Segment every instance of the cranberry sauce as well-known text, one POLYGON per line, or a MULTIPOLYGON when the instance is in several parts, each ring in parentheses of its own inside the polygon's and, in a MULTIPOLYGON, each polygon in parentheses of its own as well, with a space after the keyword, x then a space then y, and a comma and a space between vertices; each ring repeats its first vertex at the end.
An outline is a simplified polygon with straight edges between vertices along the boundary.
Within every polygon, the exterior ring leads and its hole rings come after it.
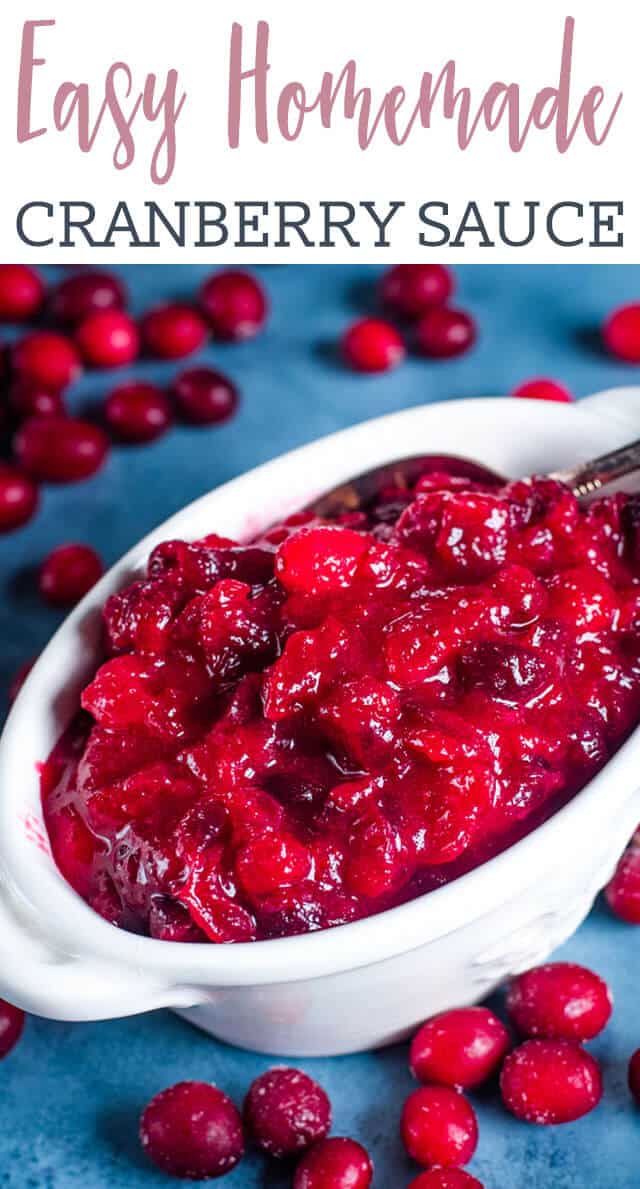
POLYGON ((76 891, 110 922, 168 940, 226 942, 268 938, 316 930, 364 917, 444 883, 524 834, 578 790, 604 763, 640 718, 640 560, 637 504, 623 494, 597 501, 584 511, 563 486, 543 478, 490 489, 464 478, 430 473, 411 490, 383 490, 369 508, 328 524, 301 513, 246 547, 214 535, 193 543, 169 541, 153 550, 145 577, 109 599, 104 609, 106 658, 82 696, 82 713, 53 752, 43 774, 43 804, 56 862, 76 891))

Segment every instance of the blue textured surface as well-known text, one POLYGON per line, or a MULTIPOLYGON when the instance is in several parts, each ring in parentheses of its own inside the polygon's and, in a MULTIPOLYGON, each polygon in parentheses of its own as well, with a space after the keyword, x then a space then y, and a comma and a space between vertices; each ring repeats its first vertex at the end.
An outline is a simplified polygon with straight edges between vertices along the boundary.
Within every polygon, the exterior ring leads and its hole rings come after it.
MULTIPOLYGON (((595 344, 593 332, 611 306, 640 295, 640 269, 628 267, 468 267, 459 269, 460 302, 477 313, 482 333, 477 350, 459 361, 434 365, 415 359, 392 375, 369 379, 350 375, 338 363, 333 346, 344 324, 371 307, 375 270, 321 266, 261 269, 275 307, 268 331, 252 344, 225 348, 213 346, 203 354, 237 380, 244 398, 240 415, 225 427, 205 431, 178 428, 153 447, 115 450, 103 474, 83 485, 47 491, 39 517, 18 534, 0 540, 0 681, 4 689, 17 666, 42 646, 59 621, 34 595, 33 568, 52 546, 70 539, 95 541, 110 563, 143 534, 190 499, 286 449, 365 418, 429 400, 499 394, 534 374, 549 374, 567 383, 579 395, 636 379, 638 372, 607 359, 595 344)), ((127 1020, 71 1026, 30 1019, 23 1041, 1 1066, 0 1185, 19 1189, 133 1189, 171 1183, 145 1163, 135 1138, 139 1111, 151 1094, 178 1079, 214 1079, 239 1102, 250 1080, 271 1062, 215 1043, 165 1012, 127 1020)), ((482 1137, 471 1170, 491 1189, 632 1189, 640 1184, 638 1149, 640 1122, 626 1090, 626 1061, 640 1041, 638 990, 640 932, 621 925, 599 908, 562 953, 591 965, 610 980, 617 1002, 612 1024, 591 1048, 603 1061, 606 1089, 603 1105, 590 1117, 569 1127, 542 1129, 519 1124, 505 1114, 491 1091, 476 1096, 482 1137)), ((367 1144, 376 1160, 376 1189, 402 1189, 418 1172, 401 1153, 396 1122, 403 1098, 411 1088, 404 1047, 356 1057, 303 1062, 334 1099, 336 1133, 351 1134, 367 1144)), ((136 310, 157 299, 189 296, 205 269, 141 267, 124 269, 136 310)), ((292 1176, 252 1155, 222 1183, 230 1189, 285 1189, 292 1176)), ((96 374, 78 385, 73 407, 82 408, 108 390, 110 380, 96 374)), ((135 373, 167 379, 176 367, 144 363, 135 373)))

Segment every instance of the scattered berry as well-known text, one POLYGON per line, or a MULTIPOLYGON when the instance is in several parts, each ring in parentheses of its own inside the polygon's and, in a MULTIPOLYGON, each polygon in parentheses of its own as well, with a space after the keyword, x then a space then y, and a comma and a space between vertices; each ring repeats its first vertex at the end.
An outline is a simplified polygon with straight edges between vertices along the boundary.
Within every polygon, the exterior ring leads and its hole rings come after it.
POLYGON ((416 329, 417 346, 420 353, 433 358, 450 358, 463 354, 473 346, 477 337, 477 330, 475 322, 471 316, 463 311, 450 308, 436 308, 427 312, 420 320, 416 329))
POLYGON ((553 380, 542 378, 536 378, 523 383, 513 390, 512 396, 519 398, 551 401, 561 403, 573 403, 573 396, 564 386, 553 380))
POLYGON ((28 522, 35 512, 39 501, 38 489, 30 477, 22 473, 15 466, 0 462, 0 533, 6 533, 15 530, 28 522))
POLYGON ((611 1015, 612 1001, 608 986, 598 975, 579 965, 566 962, 557 962, 535 968, 514 979, 509 988, 506 1001, 507 1012, 518 1032, 524 1037, 561 1038, 577 1041, 591 1040, 604 1029, 611 1015))
POLYGON ((0 264, 0 322, 17 323, 29 321, 39 313, 44 299, 44 285, 38 273, 27 265, 21 264, 0 264))
POLYGON ((244 1104, 244 1121, 256 1144, 271 1156, 282 1158, 304 1151, 327 1136, 331 1123, 331 1105, 325 1091, 304 1072, 292 1068, 276 1067, 259 1076, 251 1085, 244 1104))
POLYGON ((237 1166, 245 1151, 240 1114, 228 1096, 211 1084, 187 1080, 158 1093, 147 1105, 142 1115, 140 1125, 140 1142, 150 1160, 169 1175, 189 1179, 219 1178, 237 1166))
POLYGON ((633 303, 622 307, 613 312, 604 324, 603 331, 604 344, 610 353, 620 359, 632 363, 640 363, 640 303, 633 303))
POLYGON ((142 320, 141 327, 142 338, 148 353, 162 359, 176 359, 190 355, 203 347, 207 339, 207 326, 199 313, 188 305, 167 304, 150 311, 142 320))
POLYGON ((16 1045, 22 1034, 25 1020, 25 1015, 23 1011, 4 1000, 0 999, 0 1059, 6 1057, 16 1045))
POLYGON ((452 273, 445 266, 436 264, 395 265, 383 275, 380 288, 382 301, 392 312, 403 318, 416 319, 433 307, 442 306, 449 300, 454 290, 454 281, 452 273))
POLYGON ((336 1137, 322 1140, 314 1145, 305 1155, 296 1169, 293 1181, 293 1189, 368 1189, 372 1182, 373 1172, 372 1162, 366 1150, 357 1142, 348 1138, 336 1137))
POLYGON ((123 310, 127 302, 127 295, 121 282, 115 275, 101 271, 87 271, 70 276, 61 283, 52 295, 51 306, 53 317, 64 325, 75 326, 92 314, 109 310, 123 310))
POLYGON ((107 457, 109 445, 107 437, 101 429, 88 422, 72 418, 50 417, 33 417, 24 422, 14 437, 14 451, 19 464, 34 478, 55 483, 75 482, 89 477, 99 470, 107 457))
POLYGON ((410 1185, 407 1189, 485 1189, 479 1180, 463 1170, 459 1169, 432 1169, 419 1175, 410 1185))
POLYGON ((533 1039, 527 1041, 510 1053, 505 1060, 500 1080, 501 1093, 505 1106, 518 1118, 524 1121, 541 1125, 559 1124, 574 1121, 591 1111, 599 1103, 602 1093, 602 1080, 598 1062, 585 1050, 570 1041, 533 1039))
POLYGON ((63 397, 60 391, 35 382, 30 379, 18 377, 12 384, 9 391, 9 401, 12 408, 19 418, 24 418, 34 416, 44 417, 51 416, 64 416, 66 411, 63 397))
POLYGON ((178 406, 184 418, 194 424, 212 424, 225 422, 233 416, 239 403, 239 395, 235 386, 225 375, 210 368, 202 367, 183 372, 176 379, 173 390, 178 406))
POLYGON ((227 270, 216 274, 206 281, 200 292, 200 306, 216 338, 227 341, 240 341, 255 337, 265 323, 268 313, 268 303, 263 289, 253 277, 243 271, 227 270))
POLYGON ((55 391, 61 391, 77 379, 81 371, 81 362, 76 349, 70 340, 59 334, 47 331, 34 333, 21 340, 13 347, 12 356, 13 369, 18 376, 55 391))
POLYGON ((481 1084, 497 1070, 510 1046, 509 1033, 501 1021, 485 1007, 470 1007, 444 1012, 427 1021, 413 1039, 410 1052, 410 1067, 414 1076, 423 1083, 434 1083, 469 1089, 481 1084))
POLYGON ((130 316, 122 311, 110 309, 92 313, 80 322, 75 333, 76 343, 86 364, 99 369, 113 369, 131 364, 138 356, 140 348, 140 337, 136 324, 130 316))
POLYGON ((613 877, 605 889, 605 897, 609 906, 616 916, 630 924, 640 924, 640 845, 634 843, 625 852, 619 862, 613 877))
POLYGON ((81 544, 67 544, 54 549, 43 562, 39 574, 39 591, 44 600, 55 606, 74 606, 95 584, 104 572, 102 561, 96 552, 89 546, 81 544))
POLYGON ((385 372, 399 365, 406 358, 406 349, 400 334, 393 325, 381 319, 368 318, 357 322, 348 328, 343 336, 341 345, 343 357, 348 366, 360 372, 371 373, 385 372))
POLYGON ((163 391, 153 384, 141 382, 131 382, 115 389, 108 397, 105 403, 105 417, 111 431, 119 440, 132 443, 143 443, 152 441, 162 435, 170 426, 173 418, 171 404, 163 391))
POLYGON ((477 1145, 478 1133, 477 1122, 474 1110, 463 1095, 449 1087, 441 1086, 425 1086, 414 1091, 405 1102, 401 1120, 401 1133, 403 1142, 408 1153, 418 1163, 428 1168, 433 1166, 454 1167, 466 1164, 472 1157, 477 1145))
POLYGON ((628 1083, 630 1091, 637 1104, 640 1105, 640 1048, 633 1053, 629 1063, 628 1074, 628 1083))

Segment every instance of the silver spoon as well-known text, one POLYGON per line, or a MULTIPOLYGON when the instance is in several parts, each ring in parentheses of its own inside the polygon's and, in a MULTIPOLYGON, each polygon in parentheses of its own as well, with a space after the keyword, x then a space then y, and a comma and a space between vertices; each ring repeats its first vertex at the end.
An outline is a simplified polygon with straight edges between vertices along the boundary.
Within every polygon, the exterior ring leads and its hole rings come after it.
MULTIPOLYGON (((489 468, 458 456, 428 454, 400 459, 374 468, 359 475, 320 496, 309 505, 309 510, 319 517, 330 518, 366 508, 386 485, 408 490, 424 475, 430 472, 441 471, 478 481, 490 486, 500 486, 506 482, 505 478, 489 468)), ((640 469, 640 439, 569 469, 551 472, 547 477, 565 484, 579 500, 587 499, 605 487, 640 469)))

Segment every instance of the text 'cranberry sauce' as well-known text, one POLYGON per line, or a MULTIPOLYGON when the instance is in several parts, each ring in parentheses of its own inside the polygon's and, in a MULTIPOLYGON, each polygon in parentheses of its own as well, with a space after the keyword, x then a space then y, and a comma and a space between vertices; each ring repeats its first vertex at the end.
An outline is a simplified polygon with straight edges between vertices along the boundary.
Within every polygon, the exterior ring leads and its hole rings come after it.
POLYGON ((44 809, 56 861, 67 880, 107 921, 166 940, 228 942, 268 938, 321 929, 366 916, 430 890, 473 867, 529 830, 577 791, 599 769, 640 718, 640 504, 624 494, 598 500, 583 510, 565 487, 544 478, 490 488, 462 477, 429 473, 412 490, 384 489, 367 509, 330 524, 300 513, 245 547, 214 534, 194 543, 170 540, 154 549, 145 577, 109 599, 104 609, 108 657, 82 695, 82 713, 51 755, 43 774, 44 809))

